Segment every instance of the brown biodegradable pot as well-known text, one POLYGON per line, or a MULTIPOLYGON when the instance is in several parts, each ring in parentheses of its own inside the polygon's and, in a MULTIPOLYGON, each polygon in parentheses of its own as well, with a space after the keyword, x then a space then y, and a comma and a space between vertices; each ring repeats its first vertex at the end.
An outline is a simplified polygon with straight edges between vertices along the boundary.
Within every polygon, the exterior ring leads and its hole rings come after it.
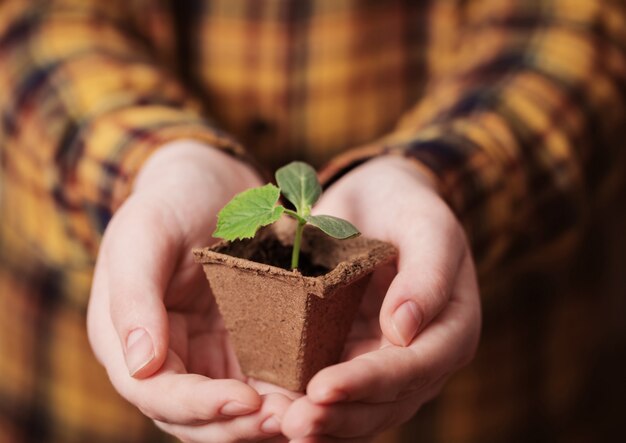
POLYGON ((316 228, 306 227, 303 235, 300 271, 288 270, 293 239, 293 224, 276 224, 262 230, 251 240, 218 243, 212 247, 194 250, 195 260, 202 264, 233 344, 243 373, 248 376, 274 383, 294 391, 304 391, 308 382, 316 372, 339 361, 345 341, 371 273, 379 265, 393 259, 398 251, 391 245, 380 241, 359 237, 347 240, 337 240, 329 237, 316 228))

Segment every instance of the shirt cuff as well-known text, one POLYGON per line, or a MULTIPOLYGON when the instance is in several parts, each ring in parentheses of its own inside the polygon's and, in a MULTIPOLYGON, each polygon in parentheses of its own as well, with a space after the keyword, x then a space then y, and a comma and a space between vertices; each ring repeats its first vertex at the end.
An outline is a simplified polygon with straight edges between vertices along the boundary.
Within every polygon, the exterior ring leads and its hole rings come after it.
POLYGON ((129 107, 100 117, 91 123, 77 140, 84 147, 77 165, 74 180, 65 181, 63 198, 71 205, 81 205, 81 217, 73 217, 74 232, 85 240, 93 238, 93 229, 102 232, 115 212, 131 193, 134 180, 146 160, 163 145, 176 140, 189 139, 205 143, 213 148, 219 149, 247 163, 257 170, 261 169, 238 141, 214 127, 207 121, 193 112, 154 105, 148 106, 129 107))

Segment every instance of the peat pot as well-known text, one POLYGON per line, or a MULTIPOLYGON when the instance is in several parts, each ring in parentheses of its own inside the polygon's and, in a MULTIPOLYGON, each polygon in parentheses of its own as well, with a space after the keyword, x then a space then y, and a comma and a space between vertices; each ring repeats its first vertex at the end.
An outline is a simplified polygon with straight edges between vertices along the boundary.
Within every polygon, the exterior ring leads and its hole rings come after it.
POLYGON ((193 250, 196 261, 202 264, 243 372, 247 376, 270 382, 294 391, 304 391, 308 382, 316 372, 339 361, 345 341, 372 271, 378 266, 394 259, 397 253, 396 249, 388 243, 362 237, 345 240, 337 240, 327 236, 316 228, 307 226, 304 230, 299 271, 288 270, 294 229, 292 224, 276 224, 259 231, 254 239, 231 242, 220 242, 211 247, 193 250))

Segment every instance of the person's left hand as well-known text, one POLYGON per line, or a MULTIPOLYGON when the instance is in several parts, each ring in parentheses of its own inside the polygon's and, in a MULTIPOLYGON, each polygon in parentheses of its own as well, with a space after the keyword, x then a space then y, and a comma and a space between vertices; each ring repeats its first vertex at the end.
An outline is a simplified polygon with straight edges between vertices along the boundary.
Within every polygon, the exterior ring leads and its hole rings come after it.
POLYGON ((329 188, 313 211, 347 218, 367 236, 392 242, 399 250, 397 269, 392 264, 375 272, 347 342, 343 362, 320 371, 308 384, 307 395, 297 400, 290 406, 282 420, 282 433, 297 443, 364 441, 392 426, 408 420, 423 404, 437 395, 448 377, 472 359, 478 344, 481 319, 479 296, 474 267, 462 227, 437 192, 429 177, 407 159, 388 157, 371 161, 355 169, 329 188))

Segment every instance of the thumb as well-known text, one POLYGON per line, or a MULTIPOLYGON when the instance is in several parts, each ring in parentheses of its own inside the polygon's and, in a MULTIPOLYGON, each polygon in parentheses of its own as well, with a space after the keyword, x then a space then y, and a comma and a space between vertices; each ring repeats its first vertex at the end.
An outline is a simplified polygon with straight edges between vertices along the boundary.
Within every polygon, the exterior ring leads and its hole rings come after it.
POLYGON ((466 250, 465 239, 460 227, 453 221, 448 229, 442 224, 432 224, 433 229, 427 229, 423 226, 410 229, 398 233, 399 238, 394 239, 399 251, 398 272, 388 288, 380 312, 380 323, 382 332, 391 343, 401 346, 408 346, 419 332, 429 324, 443 309, 450 298, 461 262, 466 250))
POLYGON ((162 300, 177 258, 177 249, 172 228, 167 226, 167 220, 162 217, 151 217, 149 208, 141 207, 139 211, 128 207, 118 210, 119 217, 109 233, 105 259, 108 270, 109 308, 111 319, 121 344, 129 374, 136 378, 145 378, 155 373, 162 365, 167 355, 169 336, 169 327, 167 313, 162 300))

